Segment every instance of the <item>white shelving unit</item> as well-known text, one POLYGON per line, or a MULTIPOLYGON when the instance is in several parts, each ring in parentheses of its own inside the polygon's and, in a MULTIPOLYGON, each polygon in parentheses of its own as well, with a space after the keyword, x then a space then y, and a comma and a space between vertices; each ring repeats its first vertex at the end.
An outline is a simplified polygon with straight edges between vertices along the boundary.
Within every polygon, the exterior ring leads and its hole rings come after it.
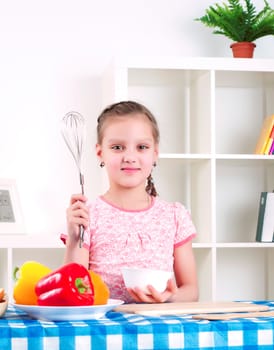
POLYGON ((274 156, 253 155, 263 120, 267 116, 274 113, 274 60, 241 59, 227 58, 127 58, 114 61, 106 70, 103 81, 103 101, 105 106, 116 101, 134 99, 146 105, 155 115, 159 123, 161 135, 160 149, 161 153, 159 163, 154 172, 157 188, 162 198, 183 202, 190 210, 199 235, 193 244, 198 267, 201 300, 221 300, 274 299, 274 278, 270 272, 274 259, 274 244, 255 243, 260 192, 274 190, 274 156))

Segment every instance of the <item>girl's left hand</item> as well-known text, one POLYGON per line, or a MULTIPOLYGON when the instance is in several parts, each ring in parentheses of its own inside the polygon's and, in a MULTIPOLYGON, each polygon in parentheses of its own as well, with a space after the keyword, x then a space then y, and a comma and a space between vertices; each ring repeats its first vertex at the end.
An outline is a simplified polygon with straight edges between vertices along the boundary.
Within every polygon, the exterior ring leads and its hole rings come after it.
POLYGON ((150 303, 162 303, 168 301, 171 297, 173 295, 177 292, 178 287, 177 289, 176 283, 174 279, 169 279, 167 283, 167 285, 165 291, 161 293, 156 290, 153 286, 149 285, 147 287, 151 294, 149 295, 144 293, 141 289, 137 287, 133 289, 129 288, 127 289, 132 298, 137 302, 150 303))

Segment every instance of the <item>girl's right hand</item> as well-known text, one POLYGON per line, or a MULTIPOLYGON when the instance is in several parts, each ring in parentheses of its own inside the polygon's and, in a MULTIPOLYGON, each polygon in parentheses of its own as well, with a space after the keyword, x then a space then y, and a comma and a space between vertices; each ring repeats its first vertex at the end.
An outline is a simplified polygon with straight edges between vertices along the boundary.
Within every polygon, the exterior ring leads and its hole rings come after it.
POLYGON ((84 229, 88 229, 87 228, 89 224, 89 213, 88 209, 86 205, 87 199, 84 195, 80 194, 75 194, 71 196, 70 202, 70 206, 68 207, 66 211, 67 223, 67 229, 69 237, 74 239, 77 240, 79 239, 80 229, 79 230, 80 225, 83 225, 84 229))

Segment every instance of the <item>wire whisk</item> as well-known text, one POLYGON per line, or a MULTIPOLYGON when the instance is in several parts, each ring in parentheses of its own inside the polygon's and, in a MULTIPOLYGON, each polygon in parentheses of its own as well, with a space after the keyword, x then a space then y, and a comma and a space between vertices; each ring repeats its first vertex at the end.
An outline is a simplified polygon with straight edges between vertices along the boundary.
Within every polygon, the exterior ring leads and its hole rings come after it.
MULTIPOLYGON (((85 119, 81 114, 77 112, 71 111, 64 116, 62 120, 62 125, 61 132, 64 140, 75 161, 77 167, 79 172, 81 191, 82 194, 84 194, 84 177, 82 169, 82 160, 84 144, 86 134, 85 123, 85 119)), ((80 224, 80 240, 79 245, 81 249, 84 237, 84 227, 80 224)))

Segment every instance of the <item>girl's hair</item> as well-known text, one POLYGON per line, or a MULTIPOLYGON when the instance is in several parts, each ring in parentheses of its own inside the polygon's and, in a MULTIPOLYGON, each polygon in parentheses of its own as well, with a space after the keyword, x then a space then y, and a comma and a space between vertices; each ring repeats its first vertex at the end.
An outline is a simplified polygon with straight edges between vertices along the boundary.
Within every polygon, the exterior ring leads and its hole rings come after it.
MULTIPOLYGON (((102 111, 97 120, 97 140, 98 144, 102 143, 104 127, 106 121, 117 116, 121 117, 122 116, 133 116, 137 114, 137 113, 145 115, 151 124, 153 137, 156 144, 159 144, 159 138, 160 138, 158 125, 156 119, 152 113, 143 105, 137 102, 133 101, 120 101, 122 102, 115 103, 108 106, 102 111)), ((151 174, 147 179, 147 184, 146 189, 147 193, 153 196, 157 196, 157 192, 155 188, 151 174)))

